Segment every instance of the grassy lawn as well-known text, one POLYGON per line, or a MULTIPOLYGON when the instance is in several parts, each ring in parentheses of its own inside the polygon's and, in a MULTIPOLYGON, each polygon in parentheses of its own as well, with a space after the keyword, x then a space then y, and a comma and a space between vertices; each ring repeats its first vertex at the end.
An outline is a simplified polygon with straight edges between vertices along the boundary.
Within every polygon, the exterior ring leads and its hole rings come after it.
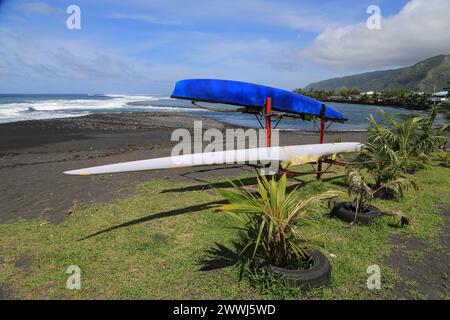
MULTIPOLYGON (((389 238, 392 233, 402 233, 434 243, 441 224, 440 205, 450 203, 450 177, 448 169, 434 165, 429 169, 421 171, 415 175, 420 190, 410 192, 400 201, 376 200, 374 204, 383 209, 400 209, 410 216, 412 224, 403 228, 392 227, 390 217, 379 219, 370 226, 356 226, 349 228, 347 224, 327 216, 327 206, 311 208, 309 215, 314 222, 304 231, 321 243, 323 252, 330 257, 333 269, 332 282, 329 287, 302 293, 297 289, 261 276, 254 276, 244 269, 243 275, 239 281, 240 268, 221 258, 218 252, 227 253, 219 244, 231 248, 237 237, 237 231, 231 228, 231 221, 225 214, 217 212, 210 206, 222 199, 205 183, 176 183, 165 180, 153 181, 137 185, 138 192, 133 196, 106 204, 91 204, 76 210, 63 224, 54 225, 41 220, 22 220, 9 224, 0 224, 0 286, 8 288, 13 298, 128 299, 133 298, 156 299, 253 299, 257 298, 310 299, 318 298, 327 299, 392 298, 392 286, 400 277, 383 262, 391 249, 389 238), (382 274, 382 290, 367 290, 367 266, 379 264, 382 274), (68 276, 66 269, 71 265, 78 265, 81 269, 82 290, 69 290, 64 287, 68 276), (217 265, 229 265, 221 269, 217 265)), ((341 168, 333 167, 335 173, 327 175, 322 183, 315 182, 313 174, 298 178, 308 182, 298 191, 306 195, 327 190, 345 190, 345 177, 341 168)), ((241 179, 250 185, 255 182, 253 174, 232 179, 241 179)))

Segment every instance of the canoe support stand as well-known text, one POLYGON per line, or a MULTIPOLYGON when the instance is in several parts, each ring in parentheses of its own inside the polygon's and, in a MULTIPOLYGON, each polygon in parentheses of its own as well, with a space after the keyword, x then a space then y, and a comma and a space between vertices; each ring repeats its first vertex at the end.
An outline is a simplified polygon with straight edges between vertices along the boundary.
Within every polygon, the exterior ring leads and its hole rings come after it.
POLYGON ((266 125, 266 147, 271 147, 271 113, 272 103, 272 99, 271 97, 267 97, 265 104, 264 115, 265 113, 266 125))
MULTIPOLYGON (((324 143, 325 127, 325 105, 323 104, 321 109, 320 118, 321 122, 320 127, 320 144, 322 144, 324 143)), ((320 181, 323 173, 322 170, 322 160, 319 160, 317 166, 317 180, 320 181)))
MULTIPOLYGON (((195 100, 191 103, 196 106, 210 111, 223 112, 234 112, 239 111, 245 113, 255 114, 255 116, 262 129, 266 130, 266 142, 265 140, 266 147, 272 147, 271 138, 272 129, 276 129, 283 117, 299 118, 305 120, 305 116, 286 115, 282 113, 272 112, 272 97, 266 97, 264 107, 262 112, 256 108, 247 107, 236 110, 231 109, 215 108, 199 104, 195 100), (278 119, 273 128, 272 127, 272 118, 274 116, 278 119), (265 118, 265 123, 261 122, 260 117, 265 118)), ((322 176, 332 165, 347 166, 351 164, 328 159, 327 159, 317 161, 317 169, 313 166, 318 181, 320 181, 322 176), (324 171, 323 169, 323 163, 330 164, 324 171)), ((334 122, 333 120, 327 119, 331 122, 326 126, 327 117, 325 117, 326 105, 322 104, 320 115, 320 126, 317 126, 316 121, 314 121, 314 125, 319 131, 319 144, 324 144, 325 133, 334 122)), ((290 176, 294 176, 296 173, 289 171, 280 169, 279 173, 284 173, 290 176)))
MULTIPOLYGON (((266 132, 266 147, 271 147, 271 134, 272 128, 271 124, 272 110, 272 97, 267 97, 265 101, 265 105, 263 110, 262 115, 265 119, 265 125, 264 127, 256 114, 256 117, 262 128, 264 128, 266 132)), ((321 110, 320 116, 319 141, 320 144, 323 144, 326 130, 333 124, 333 120, 326 128, 326 122, 325 113, 326 107, 323 103, 321 110)), ((319 160, 317 164, 316 176, 318 181, 320 181, 322 176, 335 162, 331 160, 319 160), (329 165, 326 170, 322 171, 324 162, 328 163, 329 165)), ((281 170, 279 171, 290 175, 294 175, 294 173, 289 171, 281 170)), ((282 114, 278 117, 278 121, 273 129, 277 127, 282 118, 282 114)), ((336 162, 337 165, 345 165, 344 163, 340 163, 336 162)))

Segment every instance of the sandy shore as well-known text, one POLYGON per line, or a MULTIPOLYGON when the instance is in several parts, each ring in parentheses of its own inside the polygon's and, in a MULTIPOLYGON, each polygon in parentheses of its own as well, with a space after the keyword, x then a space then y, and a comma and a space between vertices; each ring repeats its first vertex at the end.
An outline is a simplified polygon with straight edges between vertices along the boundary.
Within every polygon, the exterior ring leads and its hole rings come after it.
MULTIPOLYGON (((184 114, 148 113, 136 113, 132 114, 99 114, 82 117, 33 121, 0 124, 0 222, 8 222, 21 218, 40 217, 53 222, 60 222, 67 218, 71 208, 75 205, 85 204, 94 201, 106 201, 132 193, 137 182, 161 178, 177 181, 191 181, 218 176, 230 176, 254 170, 250 167, 237 165, 227 167, 219 166, 203 167, 116 174, 108 177, 80 177, 63 175, 63 171, 85 167, 125 161, 130 161, 170 155, 171 149, 176 143, 170 141, 172 131, 177 128, 193 129, 194 120, 203 120, 203 129, 214 128, 223 130, 232 126, 208 119, 184 114)), ((301 135, 294 132, 280 132, 280 145, 318 143, 318 137, 313 135, 301 135)), ((327 134, 325 142, 346 141, 356 142, 365 140, 365 132, 343 132, 327 134)))

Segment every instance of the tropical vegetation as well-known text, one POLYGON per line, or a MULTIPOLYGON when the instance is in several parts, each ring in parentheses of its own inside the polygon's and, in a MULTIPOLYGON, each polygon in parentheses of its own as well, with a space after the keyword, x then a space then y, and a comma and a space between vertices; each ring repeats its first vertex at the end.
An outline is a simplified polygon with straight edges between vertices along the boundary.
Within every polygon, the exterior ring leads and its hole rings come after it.
POLYGON ((339 195, 338 191, 328 191, 303 199, 297 189, 288 192, 286 182, 286 175, 282 174, 279 180, 272 178, 271 182, 263 175, 258 180, 258 190, 257 195, 232 182, 233 190, 219 189, 218 192, 230 203, 219 206, 219 210, 225 212, 238 223, 237 229, 243 232, 244 244, 241 255, 245 254, 250 250, 250 255, 253 260, 257 254, 270 263, 276 266, 295 268, 299 262, 307 260, 306 245, 307 241, 302 232, 302 226, 308 221, 305 217, 307 208, 313 204, 329 200, 339 195))
MULTIPOLYGON (((406 288, 408 297, 421 298, 417 283, 400 273, 385 259, 393 253, 392 235, 424 240, 427 249, 441 257, 439 233, 444 222, 439 205, 449 203, 448 153, 438 148, 444 143, 447 126, 436 129, 433 125, 437 110, 432 110, 429 116, 394 119, 383 112, 384 123, 378 123, 371 117, 366 146, 357 160, 359 170, 347 175, 348 196, 358 202, 360 208, 372 203, 385 212, 407 212, 412 223, 400 231, 377 220, 368 228, 345 228, 337 219, 328 219, 317 206, 337 196, 339 191, 324 191, 330 189, 345 190, 345 170, 339 166, 319 184, 312 175, 303 177, 302 188, 289 188, 284 174, 276 181, 261 177, 255 180, 252 173, 235 177, 240 182, 231 182, 232 190, 218 188, 218 193, 208 191, 211 187, 221 188, 229 184, 215 176, 206 182, 176 182, 165 179, 137 184, 132 196, 123 197, 118 191, 118 199, 110 203, 90 203, 78 208, 62 224, 50 224, 42 218, 0 224, 0 269, 0 293, 6 297, 30 299, 78 299, 82 298, 115 299, 141 298, 164 299, 200 298, 209 299, 372 299, 404 297, 403 292, 398 292, 398 284, 406 288), (236 255, 250 260, 259 255, 272 264, 287 267, 296 267, 307 258, 307 248, 317 245, 315 238, 319 233, 326 234, 320 245, 325 254, 330 257, 333 270, 330 287, 324 287, 305 292, 255 274, 247 267, 241 280, 242 268, 236 268, 236 255), (383 273, 383 290, 366 290, 367 265, 379 264, 383 273), (76 264, 82 269, 82 290, 66 290, 67 267, 76 264), (378 190, 393 188, 400 196, 393 202, 377 197, 378 190), (223 201, 229 202, 216 208, 226 214, 214 214, 213 207, 223 201), (257 193, 248 191, 256 183, 257 193), (243 238, 243 245, 236 245, 243 238)), ((448 291, 442 290, 440 298, 449 298, 448 291)), ((405 250, 411 258, 415 252, 405 250)), ((103 176, 105 182, 114 177, 103 176)))
POLYGON ((418 92, 408 89, 395 89, 375 91, 368 93, 362 93, 358 87, 353 87, 349 88, 344 86, 334 90, 307 89, 309 90, 299 89, 295 89, 294 92, 311 97, 320 101, 331 102, 337 102, 359 104, 383 105, 397 107, 401 107, 409 109, 428 110, 433 107, 434 103, 430 99, 432 93, 418 92))
MULTIPOLYGON (((217 213, 211 204, 224 201, 220 195, 212 191, 210 187, 223 188, 229 185, 227 180, 240 181, 250 190, 255 190, 257 182, 253 172, 226 177, 206 176, 203 181, 163 179, 139 182, 126 193, 121 189, 114 190, 115 200, 110 202, 92 202, 79 207, 60 224, 49 223, 44 218, 24 219, 0 224, 0 291, 5 299, 287 299, 303 300, 308 299, 438 299, 450 298, 444 285, 436 292, 439 281, 439 266, 432 261, 447 261, 441 250, 440 233, 446 217, 441 212, 443 205, 450 202, 448 169, 433 161, 428 169, 417 172, 413 177, 421 189, 405 193, 405 197, 392 202, 375 197, 371 203, 382 211, 399 210, 408 213, 411 223, 402 229, 389 227, 390 218, 383 216, 372 223, 370 227, 347 228, 341 220, 327 218, 328 209, 316 204, 308 209, 308 224, 300 229, 304 237, 312 240, 329 259, 333 269, 330 286, 304 291, 255 273, 247 265, 241 273, 242 267, 234 263, 236 250, 233 243, 241 241, 234 227, 238 224, 225 213, 217 213), (366 284, 368 276, 366 267, 378 263, 382 273, 382 290, 368 290, 366 284), (76 264, 82 269, 81 290, 66 289, 67 267, 76 264), (401 257, 415 259, 401 266, 392 264, 398 257, 397 242, 392 242, 394 238, 421 244, 425 247, 402 248, 401 257), (431 267, 426 274, 420 274, 427 266, 431 267), (422 286, 428 281, 433 282, 434 286, 422 286)), ((319 184, 314 175, 301 176, 302 184, 297 190, 303 200, 327 190, 337 189, 345 193, 346 177, 343 167, 334 167, 319 184)), ((117 177, 109 175, 100 178, 105 183, 112 183, 117 177)), ((294 169, 300 172, 308 170, 310 166, 304 165, 294 169)), ((288 186, 296 180, 289 179, 288 186)))
MULTIPOLYGON (((354 219, 352 223, 356 220, 358 214, 362 212, 370 207, 374 199, 374 194, 376 194, 378 190, 372 190, 366 182, 364 176, 360 172, 356 171, 349 171, 347 178, 347 183, 348 187, 347 189, 348 195, 350 199, 354 204, 355 210, 355 215, 354 219)), ((402 226, 408 224, 409 220, 407 216, 402 211, 384 210, 383 214, 400 218, 400 222, 402 226)), ((383 188, 384 186, 379 187, 383 188)))
POLYGON ((415 186, 414 182, 404 174, 414 172, 425 167, 430 162, 432 154, 438 150, 438 147, 446 141, 445 132, 450 127, 446 125, 436 129, 433 125, 437 111, 434 107, 428 116, 416 116, 408 117, 398 120, 395 119, 384 111, 380 112, 385 123, 379 124, 371 114, 369 117, 369 125, 367 133, 367 140, 361 154, 358 158, 358 167, 368 172, 373 177, 375 194, 384 194, 388 191, 392 191, 397 195, 403 196, 403 189, 415 186))
POLYGON ((412 66, 391 70, 382 70, 326 80, 311 84, 306 87, 307 90, 312 89, 327 90, 331 89, 335 91, 344 86, 349 88, 358 87, 363 91, 378 91, 406 89, 411 91, 426 92, 430 93, 442 90, 447 87, 450 80, 450 55, 439 55, 420 62, 412 66))
POLYGON ((355 220, 358 213, 368 207, 372 202, 373 198, 373 192, 366 182, 365 183, 364 177, 355 171, 350 171, 347 176, 347 181, 348 187, 347 191, 350 199, 354 198, 353 200, 355 203, 355 220))
POLYGON ((445 102, 447 103, 443 103, 438 106, 439 111, 442 112, 447 120, 450 120, 450 102, 445 102))

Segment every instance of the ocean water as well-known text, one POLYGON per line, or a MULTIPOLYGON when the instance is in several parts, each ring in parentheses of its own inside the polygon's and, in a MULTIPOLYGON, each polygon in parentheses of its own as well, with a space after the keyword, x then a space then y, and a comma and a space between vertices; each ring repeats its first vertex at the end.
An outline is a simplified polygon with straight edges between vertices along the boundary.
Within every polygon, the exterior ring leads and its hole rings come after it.
MULTIPOLYGON (((0 123, 21 121, 82 116, 95 113, 156 112, 186 112, 233 124, 254 127, 258 127, 259 125, 254 115, 235 113, 222 113, 205 110, 194 106, 188 101, 172 99, 168 96, 156 95, 134 95, 108 94, 96 95, 86 94, 42 95, 18 95, 0 94, 0 123)), ((413 113, 418 114, 424 114, 423 112, 387 107, 380 107, 368 105, 333 103, 328 104, 342 113, 349 120, 344 123, 334 123, 329 129, 333 131, 361 131, 367 129, 367 115, 372 114, 379 120, 378 110, 381 108, 396 117, 413 113)), ((281 129, 294 130, 307 132, 314 131, 314 124, 311 122, 292 119, 283 119, 277 127, 281 129)), ((440 115, 435 123, 441 124, 446 121, 440 115)))

